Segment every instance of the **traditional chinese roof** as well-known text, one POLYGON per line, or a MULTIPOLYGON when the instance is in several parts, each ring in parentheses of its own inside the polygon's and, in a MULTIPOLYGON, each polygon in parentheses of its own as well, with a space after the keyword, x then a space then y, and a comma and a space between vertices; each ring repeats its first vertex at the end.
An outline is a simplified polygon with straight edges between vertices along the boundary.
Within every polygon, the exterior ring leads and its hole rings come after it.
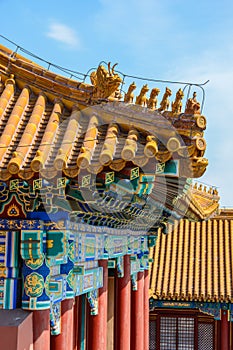
POLYGON ((183 193, 183 195, 173 200, 173 204, 175 205, 177 211, 182 212, 182 208, 184 208, 183 217, 193 220, 205 220, 214 216, 217 214, 219 207, 219 201, 220 197, 216 188, 211 187, 207 187, 207 186, 200 183, 195 182, 189 187, 188 191, 183 193))
MULTIPOLYGON (((152 157, 161 163, 175 157, 185 159, 183 169, 187 163, 187 158, 194 157, 193 169, 188 170, 182 169, 183 173, 188 172, 191 177, 200 176, 205 169, 207 161, 202 159, 205 148, 205 141, 202 137, 206 122, 204 117, 199 115, 180 116, 176 118, 172 115, 165 117, 160 113, 142 106, 123 103, 112 97, 111 91, 104 87, 104 81, 92 79, 96 86, 69 79, 51 72, 1 46, 0 53, 1 95, 0 164, 0 176, 2 180, 8 179, 16 174, 26 180, 45 168, 50 170, 44 172, 44 177, 53 177, 56 172, 62 170, 70 177, 75 177, 84 168, 93 173, 99 172, 107 165, 114 169, 124 168, 126 162, 132 161, 135 165, 145 165, 152 157), (108 97, 116 102, 90 108, 94 101, 99 102, 108 97), (178 132, 182 129, 182 139, 178 132), (189 137, 191 127, 193 136, 189 137), (159 140, 155 138, 156 134, 159 140)), ((121 80, 118 75, 114 74, 118 79, 115 86, 119 86, 121 80)))
MULTIPOLYGON (((85 208, 80 209, 80 200, 77 209, 94 215, 95 211, 88 206, 88 202, 95 202, 94 196, 97 192, 98 206, 104 205, 109 213, 116 209, 121 211, 126 205, 118 199, 126 195, 131 209, 125 208, 134 216, 151 216, 151 223, 157 217, 161 217, 161 210, 166 209, 166 215, 176 219, 178 214, 184 216, 184 210, 189 204, 187 189, 190 185, 189 178, 200 177, 205 171, 208 161, 203 157, 206 147, 204 136, 207 121, 200 111, 200 105, 194 97, 188 100, 182 113, 183 90, 178 89, 170 111, 168 99, 173 92, 167 87, 158 108, 157 104, 158 88, 153 88, 148 99, 145 94, 149 91, 148 85, 144 85, 135 100, 132 92, 136 86, 133 82, 124 97, 119 89, 123 79, 114 71, 114 67, 101 65, 90 74, 90 83, 79 81, 59 75, 0 45, 0 180, 6 183, 15 179, 23 180, 20 188, 31 185, 34 191, 37 187, 31 182, 39 178, 47 181, 46 195, 53 186, 59 192, 57 180, 64 178, 69 179, 70 187, 69 196, 81 199, 85 208), (94 190, 100 185, 102 193, 110 183, 106 197, 94 190), (158 213, 151 213, 151 207, 158 208, 158 213), (144 197, 152 194, 149 201, 144 197), (80 187, 84 188, 80 196, 80 187), (135 195, 132 200, 128 197, 135 195)), ((197 199, 191 211, 194 218, 211 214, 208 210, 201 212, 197 199)), ((119 223, 124 221, 125 214, 118 217, 119 223)), ((213 192, 208 200, 215 201, 213 192)))
POLYGON ((193 222, 186 220, 182 220, 173 228, 169 226, 167 236, 159 231, 156 246, 150 249, 150 258, 153 258, 153 263, 150 263, 150 294, 154 299, 163 300, 209 301, 214 302, 233 302, 233 261, 232 257, 233 247, 233 210, 228 209, 226 210, 222 209, 219 215, 214 218, 207 221, 193 222))

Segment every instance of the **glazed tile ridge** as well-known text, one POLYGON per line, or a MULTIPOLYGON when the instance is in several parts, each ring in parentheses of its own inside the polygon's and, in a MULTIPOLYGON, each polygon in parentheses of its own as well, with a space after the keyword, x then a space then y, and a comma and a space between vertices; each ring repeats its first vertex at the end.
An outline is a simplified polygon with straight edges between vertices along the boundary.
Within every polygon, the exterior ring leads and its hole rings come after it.
POLYGON ((49 153, 54 140, 56 135, 60 120, 60 116, 62 113, 63 109, 63 105, 61 101, 55 101, 55 103, 47 125, 40 144, 37 151, 35 156, 31 163, 31 169, 35 172, 42 170, 46 162, 47 157, 49 153))
POLYGON ((20 141, 14 153, 13 157, 8 164, 7 169, 12 174, 16 174, 18 173, 32 146, 33 141, 36 134, 39 128, 42 117, 45 110, 46 98, 44 94, 40 94, 38 97, 35 105, 31 115, 24 131, 20 141))
POLYGON ((30 91, 28 87, 24 87, 18 99, 8 120, 3 133, 0 138, 0 157, 1 161, 0 162, 0 167, 3 163, 4 157, 7 152, 8 152, 8 148, 10 145, 14 136, 16 136, 17 129, 19 125, 29 101, 30 91))
POLYGON ((11 100, 14 95, 14 92, 15 82, 13 78, 8 78, 5 83, 5 87, 0 98, 0 121, 3 116, 4 113, 7 108, 7 107, 11 100))
POLYGON ((100 163, 103 165, 109 165, 113 160, 113 158, 115 154, 117 142, 117 138, 119 131, 119 129, 117 125, 115 124, 110 124, 108 127, 107 133, 106 136, 100 156, 100 163))
POLYGON ((81 149, 81 151, 77 159, 77 166, 81 168, 82 169, 88 168, 90 165, 93 154, 94 153, 97 142, 98 132, 98 119, 96 116, 92 116, 90 119, 86 133, 84 138, 83 145, 81 149))

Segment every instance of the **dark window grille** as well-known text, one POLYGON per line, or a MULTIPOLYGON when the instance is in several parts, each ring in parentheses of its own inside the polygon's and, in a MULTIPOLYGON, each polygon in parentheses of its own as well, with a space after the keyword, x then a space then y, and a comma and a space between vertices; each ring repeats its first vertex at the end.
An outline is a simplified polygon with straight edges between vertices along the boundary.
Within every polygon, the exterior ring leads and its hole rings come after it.
POLYGON ((160 320, 160 350, 176 350, 177 326, 177 322, 176 318, 170 317, 161 317, 160 320))
POLYGON ((156 348, 156 321, 154 320, 149 322, 149 350, 155 350, 156 348))
POLYGON ((150 342, 149 350, 214 350, 214 322, 203 322, 198 320, 197 316, 189 317, 190 316, 176 315, 171 316, 164 313, 157 315, 156 319, 150 320, 149 330, 150 342))
POLYGON ((214 350, 214 346, 213 342, 214 336, 214 327, 213 323, 199 323, 198 326, 198 350, 214 350))
POLYGON ((178 324, 178 350, 194 350, 194 325, 194 318, 184 318, 180 317, 182 318, 177 318, 178 324))

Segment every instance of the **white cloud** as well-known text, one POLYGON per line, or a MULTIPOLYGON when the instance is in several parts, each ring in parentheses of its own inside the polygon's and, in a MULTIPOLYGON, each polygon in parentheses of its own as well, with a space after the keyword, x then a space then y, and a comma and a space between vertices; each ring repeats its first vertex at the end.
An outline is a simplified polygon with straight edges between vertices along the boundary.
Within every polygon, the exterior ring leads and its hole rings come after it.
POLYGON ((80 48, 81 44, 80 45, 80 40, 77 34, 73 29, 66 25, 61 23, 56 22, 52 22, 49 27, 49 31, 47 32, 47 36, 68 46, 71 48, 80 48))

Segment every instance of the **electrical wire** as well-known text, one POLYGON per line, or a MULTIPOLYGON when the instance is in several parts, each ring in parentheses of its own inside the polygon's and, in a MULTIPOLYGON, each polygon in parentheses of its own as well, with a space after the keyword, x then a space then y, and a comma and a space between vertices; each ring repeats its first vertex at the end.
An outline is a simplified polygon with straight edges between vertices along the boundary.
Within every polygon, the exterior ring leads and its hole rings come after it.
MULTIPOLYGON (((96 70, 96 68, 90 68, 86 74, 73 70, 66 68, 48 61, 33 53, 24 48, 13 41, 4 36, 0 34, 0 37, 12 44, 16 47, 15 51, 11 53, 13 57, 17 52, 19 50, 28 55, 42 62, 48 65, 47 71, 52 67, 53 67, 70 76, 70 78, 76 78, 84 83, 87 77, 90 77, 90 72, 96 70), (79 79, 81 75, 82 79, 79 79)), ((152 82, 166 84, 175 84, 184 85, 183 92, 189 85, 188 96, 191 88, 193 86, 200 88, 202 92, 201 113, 204 106, 205 96, 205 92, 203 87, 210 81, 208 80, 202 83, 195 83, 179 81, 166 80, 150 78, 142 77, 134 75, 126 74, 120 71, 116 70, 115 72, 121 75, 123 79, 121 84, 120 93, 124 92, 123 91, 123 85, 126 77, 127 78, 148 82, 152 82)), ((108 65, 108 63, 104 61, 101 61, 98 66, 103 64, 108 65)), ((79 89, 79 86, 76 87, 79 89)), ((80 90, 84 90, 83 88, 80 90)))
MULTIPOLYGON (((34 54, 11 40, 0 34, 0 37, 9 42, 15 46, 18 51, 18 49, 20 50, 26 54, 43 62, 47 64, 52 67, 54 67, 67 73, 72 73, 76 74, 81 75, 86 78, 86 77, 90 77, 90 76, 89 72, 96 69, 96 68, 92 67, 94 68, 89 69, 87 73, 77 72, 79 71, 69 69, 53 63, 44 59, 39 56, 34 54)), ((210 81, 208 80, 202 83, 197 83, 178 81, 166 80, 150 78, 137 76, 135 75, 126 74, 118 70, 115 70, 116 73, 118 73, 124 77, 151 82, 175 84, 188 85, 200 87, 205 85, 210 81)), ((102 65, 103 64, 108 65, 108 63, 104 61, 101 61, 98 66, 102 65)), ((12 55, 15 53, 17 52, 13 52, 12 55)))

